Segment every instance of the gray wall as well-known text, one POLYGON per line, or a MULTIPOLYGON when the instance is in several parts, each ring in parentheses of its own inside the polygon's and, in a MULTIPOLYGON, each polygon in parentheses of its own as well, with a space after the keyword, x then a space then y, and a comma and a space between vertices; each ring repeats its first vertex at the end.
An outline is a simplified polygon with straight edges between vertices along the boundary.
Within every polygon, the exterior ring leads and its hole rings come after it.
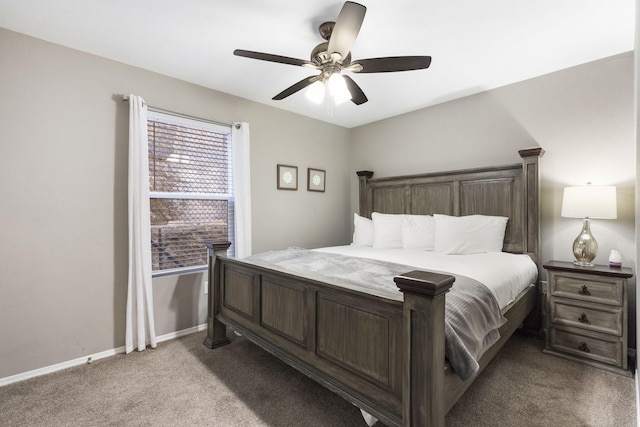
MULTIPOLYGON (((151 105, 224 122, 243 121, 250 122, 254 251, 297 245, 311 247, 342 244, 349 239, 349 177, 352 172, 347 155, 348 130, 142 70, 0 29, 0 147, 0 342, 0 379, 123 346, 127 279, 127 181, 128 105, 113 95, 134 93, 143 97, 151 105), (276 163, 295 165, 299 168, 299 191, 276 191, 276 163), (327 169, 326 193, 306 192, 306 167, 327 169)), ((154 299, 156 331, 159 336, 205 323, 206 305, 202 287, 203 273, 154 279, 154 299)))

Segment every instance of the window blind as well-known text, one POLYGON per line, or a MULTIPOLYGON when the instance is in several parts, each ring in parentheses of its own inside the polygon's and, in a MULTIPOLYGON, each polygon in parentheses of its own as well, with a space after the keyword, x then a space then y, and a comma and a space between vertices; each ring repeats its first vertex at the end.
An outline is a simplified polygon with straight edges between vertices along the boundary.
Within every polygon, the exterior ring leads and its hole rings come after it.
POLYGON ((204 242, 233 240, 233 199, 230 136, 230 129, 221 126, 187 120, 182 118, 150 113, 148 120, 149 163, 152 263, 154 273, 171 270, 207 266, 207 253, 204 242))

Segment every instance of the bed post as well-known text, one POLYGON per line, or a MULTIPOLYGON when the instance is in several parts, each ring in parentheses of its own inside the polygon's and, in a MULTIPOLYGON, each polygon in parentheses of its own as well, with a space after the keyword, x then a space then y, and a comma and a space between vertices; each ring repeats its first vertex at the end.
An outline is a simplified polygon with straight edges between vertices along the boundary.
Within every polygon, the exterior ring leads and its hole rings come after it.
POLYGON ((404 427, 425 426, 444 426, 446 409, 444 392, 445 386, 445 326, 444 322, 445 296, 455 280, 453 276, 423 271, 414 271, 394 278, 395 283, 404 294, 403 315, 403 343, 402 404, 402 423, 404 427))
POLYGON ((371 208, 372 210, 371 202, 371 198, 369 193, 370 189, 368 187, 368 180, 372 178, 375 172, 369 171, 356 171, 359 178, 359 215, 369 218, 371 217, 371 208))
POLYGON ((216 261, 218 255, 226 255, 227 251, 231 244, 230 242, 220 242, 216 243, 204 243, 208 250, 208 291, 209 299, 208 304, 207 327, 207 335, 203 343, 206 346, 211 349, 219 347, 227 344, 231 341, 227 338, 226 331, 226 326, 216 318, 220 304, 219 265, 216 261))
POLYGON ((523 223, 523 252, 529 255, 536 264, 538 271, 538 279, 536 285, 535 307, 524 322, 524 330, 529 334, 537 336, 542 336, 542 289, 540 284, 542 271, 541 266, 540 231, 540 185, 539 160, 545 152, 542 148, 538 147, 519 151, 522 161, 524 214, 526 219, 523 223))

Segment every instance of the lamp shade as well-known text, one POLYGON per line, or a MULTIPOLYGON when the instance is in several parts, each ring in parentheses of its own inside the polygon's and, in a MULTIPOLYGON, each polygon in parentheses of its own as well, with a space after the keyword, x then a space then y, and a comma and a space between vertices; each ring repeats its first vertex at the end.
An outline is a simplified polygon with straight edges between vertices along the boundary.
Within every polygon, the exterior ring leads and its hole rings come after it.
POLYGON ((616 186, 596 186, 588 184, 583 186, 566 187, 564 190, 561 213, 561 217, 580 218, 617 219, 617 211, 616 186))

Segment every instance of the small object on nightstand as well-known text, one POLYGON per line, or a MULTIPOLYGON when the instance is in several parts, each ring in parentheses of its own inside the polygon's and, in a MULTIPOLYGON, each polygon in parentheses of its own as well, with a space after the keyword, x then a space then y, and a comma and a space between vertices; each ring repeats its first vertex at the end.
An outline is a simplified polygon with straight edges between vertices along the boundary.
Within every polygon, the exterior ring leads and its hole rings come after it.
POLYGON ((610 254, 609 261, 609 266, 612 268, 621 268, 622 264, 622 258, 620 252, 616 250, 612 250, 610 254))
POLYGON ((627 282, 633 275, 630 268, 614 268, 604 265, 596 265, 592 267, 577 266, 572 262, 549 261, 543 265, 547 271, 548 285, 546 308, 546 340, 545 353, 576 361, 612 372, 630 376, 628 361, 628 303, 627 282))

